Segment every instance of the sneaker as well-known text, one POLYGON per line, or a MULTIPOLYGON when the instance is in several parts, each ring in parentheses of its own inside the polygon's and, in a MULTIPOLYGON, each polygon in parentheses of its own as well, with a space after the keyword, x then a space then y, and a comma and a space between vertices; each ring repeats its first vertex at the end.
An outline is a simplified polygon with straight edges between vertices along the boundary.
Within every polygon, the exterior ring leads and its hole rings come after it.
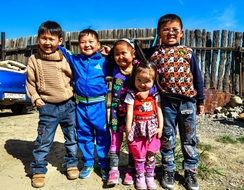
POLYGON ((31 181, 31 185, 35 188, 39 188, 44 187, 45 183, 45 174, 33 174, 31 181))
POLYGON ((145 176, 144 173, 140 173, 142 174, 136 174, 136 180, 135 181, 136 185, 136 189, 138 190, 142 190, 147 189, 147 185, 145 180, 145 176))
POLYGON ((119 179, 120 175, 119 170, 110 170, 109 173, 107 184, 108 185, 115 185, 119 183, 119 179))
POLYGON ((77 179, 79 176, 79 171, 77 167, 71 167, 67 168, 67 178, 71 180, 77 179))
POLYGON ((196 178, 196 173, 190 170, 185 170, 184 176, 185 178, 185 184, 187 189, 190 190, 199 190, 199 186, 196 178))
POLYGON ((134 181, 133 180, 133 172, 131 171, 127 171, 125 175, 125 177, 123 183, 125 185, 133 185, 134 181))
POLYGON ((110 171, 106 168, 104 169, 102 169, 100 170, 101 174, 102 181, 107 181, 108 179, 108 171, 110 171))
POLYGON ((82 179, 85 179, 89 177, 93 171, 95 169, 91 166, 92 167, 87 166, 83 166, 85 167, 80 171, 79 177, 82 179))
POLYGON ((157 186, 155 182, 154 177, 153 175, 146 175, 146 179, 147 189, 150 190, 156 190, 157 188, 157 186))
POLYGON ((170 190, 173 190, 174 186, 174 172, 167 171, 163 171, 162 182, 162 187, 166 188, 170 190))

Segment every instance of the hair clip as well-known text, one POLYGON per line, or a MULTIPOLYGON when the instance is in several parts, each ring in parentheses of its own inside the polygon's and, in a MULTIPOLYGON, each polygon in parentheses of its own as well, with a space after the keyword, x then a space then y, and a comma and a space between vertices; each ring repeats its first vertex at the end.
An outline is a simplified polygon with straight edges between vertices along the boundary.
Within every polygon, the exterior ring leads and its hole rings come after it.
POLYGON ((133 62, 133 65, 138 66, 141 62, 139 60, 135 59, 133 62))
POLYGON ((126 38, 122 38, 117 41, 124 41, 128 43, 134 50, 135 46, 134 41, 135 40, 126 38))

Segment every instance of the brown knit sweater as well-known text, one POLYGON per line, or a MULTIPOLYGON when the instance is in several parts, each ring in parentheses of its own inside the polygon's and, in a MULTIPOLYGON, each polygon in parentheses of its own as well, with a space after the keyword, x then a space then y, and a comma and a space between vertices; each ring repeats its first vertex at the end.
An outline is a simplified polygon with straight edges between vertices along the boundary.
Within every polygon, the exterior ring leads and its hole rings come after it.
POLYGON ((45 102, 54 103, 59 103, 70 99, 73 95, 72 76, 72 72, 69 64, 67 61, 59 51, 48 55, 39 50, 37 54, 31 56, 28 61, 27 68, 27 78, 26 82, 27 94, 30 98, 34 106, 36 100, 40 98, 45 102))

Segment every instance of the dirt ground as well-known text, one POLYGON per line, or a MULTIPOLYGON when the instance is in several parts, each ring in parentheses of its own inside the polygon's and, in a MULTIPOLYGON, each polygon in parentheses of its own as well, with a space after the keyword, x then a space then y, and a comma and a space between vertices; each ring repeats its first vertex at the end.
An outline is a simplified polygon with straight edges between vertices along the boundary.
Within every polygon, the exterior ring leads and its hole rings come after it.
MULTIPOLYGON (((29 165, 33 158, 32 155, 33 143, 36 137, 36 133, 38 118, 38 113, 34 111, 28 114, 15 116, 8 110, 0 111, 0 189, 5 190, 32 190, 29 172, 30 170, 29 165)), ((214 175, 207 179, 203 179, 199 176, 200 189, 205 190, 244 190, 244 144, 239 143, 235 144, 223 144, 216 141, 216 139, 219 134, 210 128, 207 130, 198 130, 200 142, 206 144, 211 144, 212 149, 208 154, 208 167, 216 169, 221 171, 222 175, 214 175)), ((56 135, 52 150, 48 158, 48 172, 46 176, 46 186, 40 189, 45 190, 76 190, 80 189, 85 190, 94 190, 105 189, 109 187, 104 186, 98 173, 94 172, 89 179, 83 180, 79 179, 71 181, 67 179, 62 168, 62 160, 65 152, 64 151, 63 142, 64 142, 60 128, 59 128, 56 135)), ((185 189, 182 183, 182 176, 178 175, 176 178, 175 190, 183 190, 185 189)), ((134 187, 128 187, 121 184, 109 189, 113 190, 134 189, 134 187)), ((158 184, 158 189, 164 189, 159 185, 160 173, 160 166, 157 170, 156 180, 158 184)), ((215 123, 208 127, 216 128, 215 123)), ((243 136, 243 132, 236 135, 243 136)), ((243 122, 240 126, 244 128, 244 124, 243 122)), ((128 155, 120 155, 125 157, 128 155)), ((179 174, 183 174, 181 170, 179 174)))

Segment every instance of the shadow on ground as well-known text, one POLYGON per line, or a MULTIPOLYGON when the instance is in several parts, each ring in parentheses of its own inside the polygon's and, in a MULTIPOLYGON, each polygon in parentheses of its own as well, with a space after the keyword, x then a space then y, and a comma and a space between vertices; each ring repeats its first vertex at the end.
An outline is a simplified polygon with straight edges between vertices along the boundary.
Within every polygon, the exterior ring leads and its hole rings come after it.
MULTIPOLYGON (((33 159, 32 152, 32 151, 34 147, 34 142, 30 141, 18 140, 14 139, 10 139, 5 142, 4 148, 6 149, 7 153, 11 155, 15 158, 20 160, 24 166, 26 176, 30 177, 31 172, 30 171, 30 164, 33 159)), ((62 173, 64 173, 64 169, 62 168, 63 158, 65 154, 65 151, 64 144, 62 143, 54 141, 51 150, 47 158, 48 163, 57 168, 57 170, 61 172, 62 173)))
POLYGON ((11 109, 10 111, 2 112, 0 112, 0 118, 9 117, 13 116, 26 115, 33 114, 33 111, 28 111, 27 113, 23 114, 15 114, 11 112, 11 109))
POLYGON ((225 125, 237 125, 239 127, 244 128, 244 120, 230 118, 228 119, 216 119, 212 121, 217 121, 225 125))

